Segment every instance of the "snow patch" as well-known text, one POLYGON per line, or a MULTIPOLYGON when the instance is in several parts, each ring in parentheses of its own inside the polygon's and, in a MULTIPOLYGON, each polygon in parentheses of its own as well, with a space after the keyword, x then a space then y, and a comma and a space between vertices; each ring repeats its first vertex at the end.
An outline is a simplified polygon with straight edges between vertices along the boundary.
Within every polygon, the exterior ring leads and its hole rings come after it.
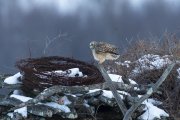
MULTIPOLYGON (((102 95, 106 97, 112 99, 110 98, 114 98, 114 97, 111 91, 109 90, 103 90, 103 94, 102 95)), ((122 100, 124 98, 122 94, 127 95, 129 95, 129 93, 122 91, 116 91, 121 94, 119 94, 121 98, 122 100)))
POLYGON ((180 79, 180 68, 177 69, 178 74, 177 78, 180 79))
POLYGON ((11 118, 13 118, 13 113, 12 112, 10 113, 6 114, 11 118))
MULTIPOLYGON (((28 100, 32 99, 32 98, 19 95, 18 95, 13 94, 9 96, 17 99, 23 102, 27 102, 28 100)), ((15 110, 13 111, 20 114, 25 118, 27 118, 27 107, 26 106, 15 110)), ((13 113, 8 113, 7 115, 11 117, 12 119, 13 117, 13 113)))
POLYGON ((32 99, 32 98, 19 95, 18 95, 13 94, 9 96, 12 97, 22 101, 22 102, 26 102, 31 99, 32 99))
POLYGON ((147 101, 153 104, 154 105, 162 105, 162 102, 157 100, 155 100, 151 98, 150 97, 147 101))
POLYGON ((137 85, 137 84, 134 80, 130 79, 129 80, 132 85, 137 85))
POLYGON ((19 71, 18 73, 12 76, 8 77, 4 80, 4 83, 9 84, 15 84, 22 83, 17 79, 22 76, 19 71))
POLYGON ((169 117, 169 114, 168 114, 163 110, 153 105, 153 102, 155 101, 149 100, 151 101, 147 100, 146 100, 142 103, 146 105, 145 109, 143 109, 147 111, 146 112, 142 114, 139 118, 145 120, 154 120, 155 118, 159 118, 160 120, 161 116, 168 117, 169 117))
POLYGON ((123 84, 122 76, 114 74, 108 74, 112 81, 117 82, 122 82, 123 84))
POLYGON ((27 116, 27 107, 23 107, 15 110, 13 111, 16 112, 20 114, 24 117, 26 118, 27 116))
POLYGON ((141 58, 136 61, 136 65, 137 64, 134 70, 133 69, 133 73, 138 74, 136 73, 141 73, 142 71, 147 70, 159 69, 165 66, 166 65, 171 63, 171 61, 168 57, 166 54, 166 56, 162 56, 162 57, 158 55, 148 54, 141 57, 141 58))
POLYGON ((14 90, 13 93, 15 95, 23 95, 23 91, 21 90, 14 90))
POLYGON ((92 89, 94 90, 89 90, 89 92, 87 94, 99 91, 102 89, 92 89))
MULTIPOLYGON (((24 117, 25 118, 27 118, 27 107, 24 107, 14 110, 14 112, 18 113, 24 117)), ((14 116, 13 112, 9 113, 7 115, 12 118, 14 117, 14 116)))
MULTIPOLYGON (((108 74, 110 78, 113 82, 119 82, 124 83, 122 79, 122 76, 115 74, 108 74)), ((129 78, 129 82, 133 85, 136 85, 137 84, 134 80, 130 79, 129 78)))
POLYGON ((105 90, 103 90, 103 94, 102 95, 108 98, 113 98, 114 97, 111 91, 105 90))
POLYGON ((58 103, 52 102, 47 102, 49 103, 44 103, 44 105, 58 109, 59 109, 65 112, 65 113, 69 113, 70 111, 70 109, 65 105, 59 105, 58 103))
POLYGON ((128 68, 130 67, 129 63, 130 65, 131 61, 125 61, 123 62, 114 62, 118 65, 126 66, 128 68))

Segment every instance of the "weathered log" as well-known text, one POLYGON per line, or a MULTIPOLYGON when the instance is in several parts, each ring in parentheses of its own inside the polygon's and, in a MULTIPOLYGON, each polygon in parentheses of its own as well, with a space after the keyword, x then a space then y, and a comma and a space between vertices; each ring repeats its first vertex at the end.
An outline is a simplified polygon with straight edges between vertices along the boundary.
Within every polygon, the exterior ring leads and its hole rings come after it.
POLYGON ((82 97, 86 98, 95 97, 100 95, 104 92, 101 90, 99 90, 97 91, 84 94, 84 96, 82 97))
POLYGON ((0 101, 0 106, 14 106, 18 105, 22 103, 23 102, 17 99, 12 97, 7 97, 9 98, 5 98, 1 100, 0 101))
POLYGON ((75 93, 82 94, 87 93, 89 91, 87 87, 81 86, 66 86, 56 85, 58 86, 53 86, 49 88, 46 89, 37 96, 35 98, 31 99, 28 101, 18 105, 10 109, 9 111, 12 111, 18 108, 19 108, 33 104, 35 104, 41 101, 46 99, 56 93, 64 93, 62 94, 66 93, 77 94, 75 93))
POLYGON ((58 112, 61 112, 61 110, 58 111, 54 109, 53 108, 42 104, 38 104, 38 105, 27 106, 27 111, 32 114, 35 115, 45 117, 52 117, 52 115, 58 112))
POLYGON ((74 119, 78 117, 76 110, 73 108, 70 109, 70 112, 67 113, 59 109, 53 108, 42 104, 38 104, 38 105, 27 106, 27 111, 32 114, 39 116, 46 117, 52 117, 52 115, 56 114, 62 116, 63 118, 67 118, 74 119))

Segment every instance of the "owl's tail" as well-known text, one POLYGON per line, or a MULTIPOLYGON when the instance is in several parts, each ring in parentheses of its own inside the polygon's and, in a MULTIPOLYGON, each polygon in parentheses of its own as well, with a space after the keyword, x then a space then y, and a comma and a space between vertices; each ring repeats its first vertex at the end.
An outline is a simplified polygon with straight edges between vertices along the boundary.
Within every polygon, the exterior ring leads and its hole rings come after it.
POLYGON ((118 54, 108 54, 106 57, 107 60, 115 60, 119 58, 121 56, 118 54))

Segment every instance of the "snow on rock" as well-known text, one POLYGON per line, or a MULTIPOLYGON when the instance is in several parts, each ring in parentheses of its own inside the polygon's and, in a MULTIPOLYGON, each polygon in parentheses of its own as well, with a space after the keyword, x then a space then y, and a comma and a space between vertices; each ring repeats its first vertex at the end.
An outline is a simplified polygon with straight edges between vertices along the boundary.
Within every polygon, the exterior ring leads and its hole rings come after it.
MULTIPOLYGON (((111 91, 109 90, 95 89, 91 90, 90 89, 88 93, 91 93, 96 92, 102 90, 103 91, 102 95, 108 98, 114 98, 114 97, 111 91)), ((118 91, 116 92, 120 93, 121 98, 123 99, 123 95, 121 94, 128 95, 130 94, 124 91, 118 91)))
POLYGON ((59 109, 65 112, 65 113, 69 113, 70 111, 70 109, 65 105, 59 105, 58 103, 52 102, 47 102, 49 103, 44 103, 44 105, 58 109, 59 109))
POLYGON ((24 117, 26 118, 27 116, 27 107, 23 107, 15 110, 13 111, 16 112, 20 114, 24 117))
POLYGON ((116 91, 121 94, 127 95, 131 96, 130 95, 129 93, 124 91, 118 91, 120 90, 116 91))
POLYGON ((9 84, 15 84, 22 83, 17 79, 22 76, 19 71, 18 73, 12 76, 8 77, 4 80, 4 83, 9 84))
MULTIPOLYGON (((124 83, 122 79, 122 76, 115 74, 108 74, 112 81, 115 82, 119 82, 124 83)), ((134 85, 138 84, 134 81, 135 80, 130 79, 129 78, 130 83, 134 85)))
MULTIPOLYGON (((110 98, 114 98, 114 97, 111 91, 109 90, 103 90, 103 94, 102 95, 106 97, 112 99, 110 98)), ((124 98, 122 94, 127 95, 129 95, 129 93, 122 91, 118 91, 116 92, 121 93, 119 94, 122 99, 124 98)))
POLYGON ((33 98, 23 96, 21 95, 17 95, 13 94, 9 96, 12 97, 22 101, 22 102, 26 102, 31 99, 33 98))
POLYGON ((168 117, 170 116, 163 110, 153 105, 154 100, 153 102, 153 100, 148 100, 150 99, 146 100, 142 103, 146 105, 145 109, 143 110, 146 110, 145 113, 144 113, 138 118, 145 120, 154 120, 155 118, 159 118, 160 120, 161 116, 168 117))
MULTIPOLYGON (((9 96, 20 100, 23 102, 26 102, 31 99, 32 99, 32 98, 19 95, 18 95, 13 94, 9 96)), ((16 112, 20 114, 25 118, 27 117, 27 107, 26 106, 15 110, 13 111, 16 112)), ((12 119, 13 117, 13 113, 8 113, 7 115, 11 117, 12 119)))
POLYGON ((143 56, 135 62, 137 63, 137 64, 134 70, 133 69, 133 73, 141 73, 141 71, 146 70, 160 69, 161 68, 165 66, 166 65, 171 63, 171 61, 168 57, 166 54, 166 56, 162 56, 162 57, 158 55, 148 54, 143 56))
POLYGON ((151 98, 150 97, 147 101, 153 104, 154 105, 162 105, 162 102, 157 100, 155 100, 151 98))
POLYGON ((122 82, 123 84, 122 76, 114 74, 108 74, 112 81, 117 82, 122 82))
POLYGON ((132 85, 136 85, 137 84, 134 80, 130 79, 129 80, 132 85))
MULTIPOLYGON (((65 95, 63 98, 62 96, 62 98, 64 105, 60 105, 57 103, 53 102, 43 103, 43 104, 51 107, 59 109, 67 113, 71 111, 70 110, 66 105, 71 104, 71 103, 67 98, 65 95)), ((32 98, 19 95, 15 95, 13 94, 9 96, 12 97, 13 97, 22 101, 22 102, 26 102, 31 99, 32 99, 32 98)), ((24 108, 20 108, 13 111, 16 112, 20 113, 22 116, 26 117, 27 115, 27 107, 22 107, 24 108)), ((42 103, 38 103, 41 104, 42 104, 42 103)), ((11 115, 10 113, 9 115, 11 115)))
POLYGON ((23 95, 24 94, 22 90, 14 90, 13 93, 15 95, 23 95))
POLYGON ((99 91, 102 89, 92 89, 94 90, 89 90, 89 92, 87 94, 99 91))
POLYGON ((103 90, 103 96, 104 96, 108 98, 113 98, 114 97, 111 91, 105 90, 103 90))
MULTIPOLYGON (((20 114, 25 118, 27 118, 27 113, 28 115, 27 111, 27 107, 23 107, 15 110, 13 111, 20 114)), ((12 118, 14 117, 13 113, 11 112, 12 113, 8 113, 7 115, 12 118)))
POLYGON ((177 71, 178 75, 177 78, 180 79, 180 68, 178 68, 177 71))
POLYGON ((19 95, 20 91, 19 93, 19 90, 14 90, 13 93, 15 95, 19 95))
POLYGON ((7 114, 10 118, 13 118, 13 113, 11 112, 7 114))
POLYGON ((119 65, 126 66, 128 68, 130 67, 129 63, 130 65, 131 61, 125 61, 123 62, 114 62, 119 65))

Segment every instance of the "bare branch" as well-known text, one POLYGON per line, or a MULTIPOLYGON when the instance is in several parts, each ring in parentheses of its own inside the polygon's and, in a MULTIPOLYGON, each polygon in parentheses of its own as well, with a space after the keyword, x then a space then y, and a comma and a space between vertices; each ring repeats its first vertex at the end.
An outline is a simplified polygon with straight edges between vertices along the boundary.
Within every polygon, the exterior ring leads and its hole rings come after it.
POLYGON ((102 64, 98 64, 97 66, 100 71, 102 74, 109 87, 112 92, 117 103, 120 109, 123 114, 124 116, 127 110, 126 106, 125 105, 120 96, 116 90, 109 76, 104 68, 102 64))
POLYGON ((44 56, 46 53, 46 51, 51 44, 55 41, 59 39, 60 40, 62 40, 62 37, 66 37, 67 36, 66 32, 65 34, 63 34, 60 32, 57 36, 51 39, 47 36, 45 43, 45 47, 43 51, 44 56))

